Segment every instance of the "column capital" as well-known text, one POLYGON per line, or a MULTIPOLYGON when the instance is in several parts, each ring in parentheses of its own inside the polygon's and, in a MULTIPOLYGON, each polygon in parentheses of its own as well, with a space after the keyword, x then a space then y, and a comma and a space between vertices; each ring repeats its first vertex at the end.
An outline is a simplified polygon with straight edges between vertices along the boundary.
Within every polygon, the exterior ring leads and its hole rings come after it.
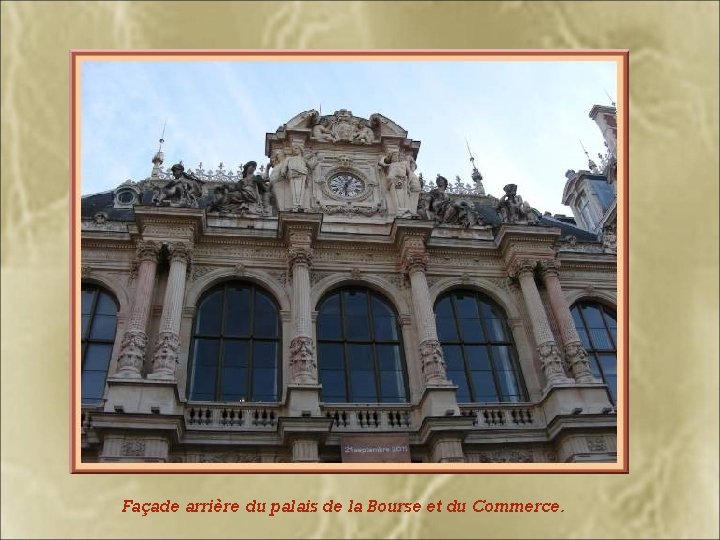
POLYGON ((314 253, 312 249, 308 247, 290 247, 288 250, 288 264, 291 275, 296 265, 306 265, 309 269, 312 265, 314 253))
POLYGON ((181 260, 189 264, 192 259, 192 247, 188 244, 184 242, 174 242, 167 245, 167 247, 170 261, 176 260, 181 260))
POLYGON ((537 260, 528 258, 520 258, 522 259, 517 259, 513 262, 508 270, 509 276, 515 278, 519 278, 526 274, 533 275, 535 268, 537 264, 537 260))
POLYGON ((404 273, 409 275, 415 272, 420 272, 425 273, 430 258, 424 249, 408 249, 403 255, 401 265, 401 271, 404 273))
POLYGON ((540 272, 542 277, 559 276, 559 270, 561 265, 559 260, 544 259, 539 261, 539 266, 540 272))
POLYGON ((140 261, 147 260, 158 263, 161 245, 153 240, 138 240, 136 247, 136 251, 137 257, 140 261))

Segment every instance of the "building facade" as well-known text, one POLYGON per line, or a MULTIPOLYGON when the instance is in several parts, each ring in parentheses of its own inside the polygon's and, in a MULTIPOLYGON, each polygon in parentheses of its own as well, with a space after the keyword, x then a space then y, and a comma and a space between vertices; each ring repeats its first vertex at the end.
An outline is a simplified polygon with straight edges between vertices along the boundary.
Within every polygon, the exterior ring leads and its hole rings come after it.
POLYGON ((616 462, 616 255, 614 246, 600 240, 595 228, 538 212, 517 196, 517 186, 507 185, 501 198, 485 194, 480 173, 473 166, 472 183, 449 185, 440 175, 432 185, 415 172, 420 143, 389 118, 375 113, 365 120, 344 109, 323 117, 316 111, 302 112, 266 137, 267 167, 249 161, 240 171, 188 169, 178 162, 165 172, 161 150, 154 156, 151 176, 139 182, 128 181, 111 191, 81 198, 82 462, 243 463, 374 461, 439 462, 616 462))

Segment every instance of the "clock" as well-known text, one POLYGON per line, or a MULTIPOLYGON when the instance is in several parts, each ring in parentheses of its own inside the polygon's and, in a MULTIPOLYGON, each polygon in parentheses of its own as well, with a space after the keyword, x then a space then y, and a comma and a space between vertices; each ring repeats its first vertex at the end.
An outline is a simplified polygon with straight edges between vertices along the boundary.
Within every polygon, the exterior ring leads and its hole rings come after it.
POLYGON ((348 199, 355 198, 365 191, 365 183, 363 180, 352 174, 347 172, 341 172, 331 177, 328 182, 330 191, 335 195, 341 198, 348 199))

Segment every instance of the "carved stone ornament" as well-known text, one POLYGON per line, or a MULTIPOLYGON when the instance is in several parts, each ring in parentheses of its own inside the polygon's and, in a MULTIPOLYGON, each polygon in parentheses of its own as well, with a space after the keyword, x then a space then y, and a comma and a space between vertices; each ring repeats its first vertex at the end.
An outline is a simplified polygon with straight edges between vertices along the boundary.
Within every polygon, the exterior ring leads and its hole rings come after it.
POLYGON ((542 344, 538 348, 538 356, 546 379, 548 383, 561 382, 568 382, 562 364, 562 358, 558 349, 554 342, 547 342, 542 344))
POLYGON ((422 370, 426 383, 430 384, 449 385, 446 375, 446 366, 443 357, 442 349, 439 341, 435 340, 428 340, 421 342, 419 348, 421 360, 422 370))
POLYGON ((160 250, 160 246, 157 242, 141 240, 137 242, 136 252, 138 260, 142 261, 145 260, 149 260, 153 262, 157 262, 159 258, 160 250))
POLYGON ((312 338, 304 336, 300 336, 293 339, 290 345, 290 362, 292 379, 294 383, 303 384, 317 384, 317 366, 315 360, 314 344, 312 338))
POLYGON ((601 234, 601 239, 603 247, 606 252, 617 252, 617 239, 616 226, 613 224, 609 224, 604 227, 601 234))
POLYGON ((402 271, 409 275, 416 271, 425 272, 429 261, 429 255, 423 250, 410 249, 404 255, 402 263, 402 271))
POLYGON ((288 249, 288 263, 291 274, 295 265, 300 264, 310 267, 312 266, 313 257, 313 253, 311 249, 303 247, 292 247, 288 249))
POLYGON ((559 274, 560 262, 556 260, 539 260, 539 268, 542 275, 558 276, 559 274))
POLYGON ((571 342, 566 344, 564 348, 566 361, 575 380, 579 383, 592 383, 597 382, 591 371, 589 362, 587 357, 587 353, 580 342, 571 342))
POLYGON ((180 344, 180 340, 178 336, 172 332, 161 332, 158 337, 153 360, 153 372, 154 378, 173 378, 175 373, 176 366, 178 362, 178 353, 180 344))
POLYGON ((492 452, 483 452, 478 455, 478 462, 485 463, 530 463, 534 461, 531 452, 522 450, 504 451, 497 450, 492 452))
POLYGON ((599 436, 595 437, 586 437, 586 441, 588 448, 591 452, 606 452, 608 448, 607 447, 607 443, 604 437, 599 436))
POLYGON ((85 279, 90 277, 92 274, 92 268, 89 266, 82 266, 81 269, 81 278, 85 279))
POLYGON ((240 263, 237 263, 233 268, 233 272, 235 275, 240 277, 245 275, 246 271, 246 268, 244 264, 240 263))
POLYGON ((133 439, 127 439, 122 442, 121 449, 121 455, 129 457, 142 457, 145 453, 145 449, 146 445, 144 441, 133 439))
POLYGON ((522 275, 527 274, 533 275, 537 263, 538 262, 532 259, 519 259, 515 261, 510 269, 510 273, 511 277, 520 278, 522 275))
POLYGON ((411 217, 417 215, 418 202, 422 188, 419 177, 415 173, 417 166, 413 157, 394 150, 379 160, 378 165, 379 170, 384 173, 387 189, 392 193, 395 200, 396 209, 398 217, 411 217))
POLYGON ((183 260, 188 264, 192 261, 192 248, 188 244, 180 242, 168 244, 168 251, 169 257, 171 261, 176 259, 183 260))
POLYGON ((127 331, 122 337, 120 351, 118 358, 118 370, 117 375, 122 376, 139 377, 145 356, 148 340, 147 335, 141 331, 127 331))

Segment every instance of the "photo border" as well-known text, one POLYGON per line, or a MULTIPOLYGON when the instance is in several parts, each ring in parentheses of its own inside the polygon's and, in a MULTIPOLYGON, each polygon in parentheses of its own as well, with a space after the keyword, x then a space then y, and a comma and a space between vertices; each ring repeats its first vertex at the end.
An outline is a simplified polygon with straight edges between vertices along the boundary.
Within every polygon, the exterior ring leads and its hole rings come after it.
POLYGON ((70 344, 71 350, 70 473, 141 473, 164 474, 191 473, 237 473, 244 474, 273 473, 345 473, 349 474, 394 473, 434 474, 438 473, 525 474, 586 474, 629 473, 629 176, 629 51, 625 49, 526 49, 458 49, 436 50, 409 49, 385 50, 254 50, 250 49, 138 50, 70 50, 71 91, 70 96, 70 157, 71 167, 70 190, 70 344), (620 317, 618 346, 617 463, 538 463, 522 464, 500 463, 468 463, 352 464, 346 463, 276 464, 86 463, 80 461, 81 420, 80 389, 79 297, 80 285, 80 187, 79 169, 81 146, 80 119, 80 73, 83 62, 94 61, 225 60, 233 58, 243 61, 291 60, 296 61, 341 60, 350 61, 373 60, 415 61, 428 60, 443 61, 475 59, 479 61, 579 61, 616 61, 617 67, 618 152, 617 233, 618 238, 617 263, 617 312, 620 317))

